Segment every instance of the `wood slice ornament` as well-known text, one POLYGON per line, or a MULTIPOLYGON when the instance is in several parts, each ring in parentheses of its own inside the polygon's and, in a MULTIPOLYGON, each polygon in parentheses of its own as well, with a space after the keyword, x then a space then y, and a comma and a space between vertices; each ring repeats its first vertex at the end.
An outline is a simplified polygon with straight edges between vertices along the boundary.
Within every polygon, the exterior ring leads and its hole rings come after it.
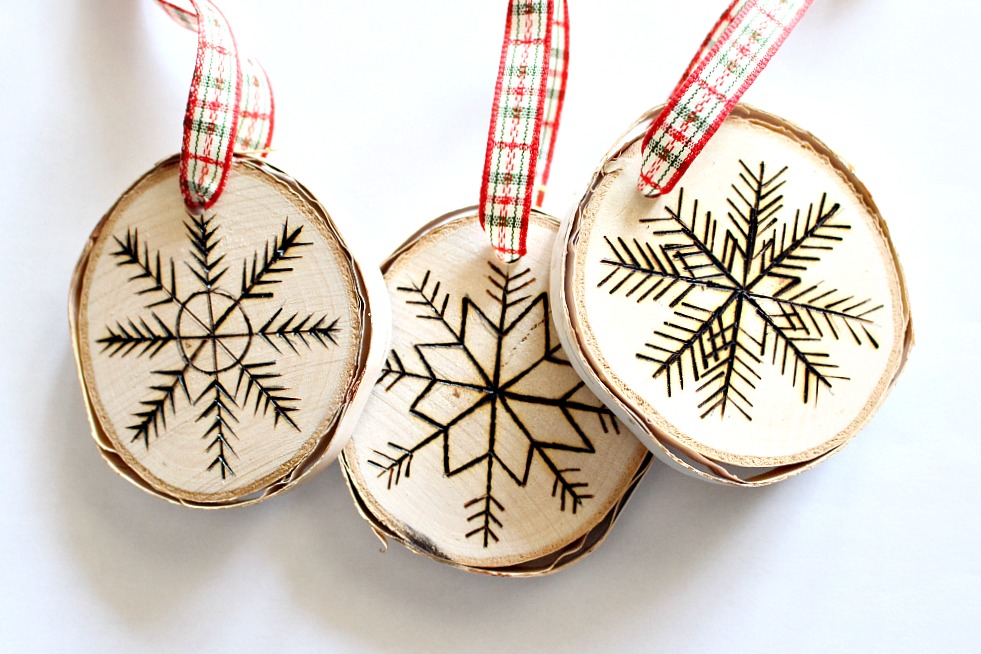
MULTIPOLYGON (((903 368, 913 340, 909 306, 902 272, 885 223, 864 186, 836 155, 812 135, 775 116, 741 105, 716 115, 718 123, 705 135, 703 115, 691 114, 679 124, 693 125, 689 134, 670 135, 676 103, 649 113, 606 157, 570 220, 555 252, 552 282, 558 332, 574 366, 597 394, 665 463, 705 479, 737 485, 762 485, 780 480, 825 460, 856 435, 882 403, 903 368), (673 150, 651 135, 664 125, 673 150), (651 150, 660 170, 651 168, 651 150)), ((690 88, 708 88, 716 95, 734 84, 712 81, 676 91, 687 107, 696 106, 690 88)))
POLYGON ((380 537, 391 537, 415 551, 465 570, 503 576, 529 576, 550 573, 577 561, 600 545, 649 463, 650 455, 578 378, 561 349, 550 318, 548 286, 549 259, 559 222, 531 208, 537 180, 544 183, 564 89, 566 14, 563 2, 511 2, 490 132, 481 205, 443 216, 414 235, 382 266, 394 308, 392 349, 363 416, 341 460, 355 503, 380 537), (491 239, 479 238, 482 225, 491 239))
MULTIPOLYGON (((388 311, 378 272, 360 267, 323 207, 297 181, 258 158, 230 155, 225 159, 184 153, 159 163, 122 196, 95 229, 81 257, 72 282, 70 318, 79 371, 94 437, 106 461, 125 478, 156 496, 189 506, 208 508, 248 504, 279 493, 335 458, 345 443, 383 361, 388 311), (195 169, 202 160, 225 162, 195 169)), ((168 5, 187 26, 200 29, 212 41, 227 32, 227 25, 213 4, 198 1, 193 15, 168 5)), ((234 54, 234 48, 213 48, 209 51, 234 54)), ((267 141, 269 133, 246 124, 267 141)), ((197 133, 184 141, 206 141, 197 133)))
POLYGON ((441 218, 410 239, 382 267, 392 297, 394 326, 391 352, 372 397, 343 456, 343 466, 361 510, 379 532, 399 540, 415 550, 464 568, 504 575, 534 574, 551 571, 579 559, 599 543, 647 466, 647 452, 588 389, 564 357, 550 319, 547 280, 549 257, 559 222, 542 213, 532 213, 528 234, 529 254, 510 264, 500 262, 489 245, 474 238, 480 227, 474 207, 441 218))

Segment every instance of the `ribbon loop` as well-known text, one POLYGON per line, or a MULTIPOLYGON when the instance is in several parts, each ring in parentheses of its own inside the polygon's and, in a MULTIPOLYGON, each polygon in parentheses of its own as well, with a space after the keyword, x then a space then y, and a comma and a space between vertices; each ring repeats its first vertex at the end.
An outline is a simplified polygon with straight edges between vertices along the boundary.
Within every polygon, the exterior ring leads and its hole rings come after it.
POLYGON ((180 187, 187 207, 193 211, 207 209, 217 201, 224 187, 231 165, 233 152, 257 152, 263 156, 271 143, 274 121, 274 100, 268 76, 258 62, 249 58, 241 59, 230 26, 221 11, 209 0, 189 0, 195 11, 184 9, 164 0, 156 0, 159 6, 180 25, 198 34, 197 56, 185 114, 180 171, 180 187))
POLYGON ((703 148, 806 12, 814 0, 734 0, 707 37, 661 113, 651 126, 643 142, 644 155, 638 187, 645 196, 654 197, 670 192, 703 148))
POLYGON ((543 200, 564 99, 568 64, 568 16, 566 0, 510 0, 507 20, 488 138, 479 207, 481 224, 500 258, 506 262, 515 261, 526 253, 527 223, 533 206, 537 208, 543 200))

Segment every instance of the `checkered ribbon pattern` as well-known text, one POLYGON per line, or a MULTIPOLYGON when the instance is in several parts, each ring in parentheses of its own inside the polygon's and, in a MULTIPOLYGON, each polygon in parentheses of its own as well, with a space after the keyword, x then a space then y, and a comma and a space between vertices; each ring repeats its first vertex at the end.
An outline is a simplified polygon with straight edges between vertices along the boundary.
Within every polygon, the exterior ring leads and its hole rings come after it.
POLYGON ((810 6, 813 0, 735 0, 721 17, 704 42, 664 108, 648 130, 643 143, 643 158, 638 187, 645 196, 654 197, 670 192, 737 103, 739 99, 762 71, 810 6))
POLYGON ((233 152, 248 152, 265 156, 271 142, 274 123, 274 98, 268 77, 259 63, 252 58, 240 58, 232 31, 224 15, 210 0, 189 0, 194 10, 187 10, 164 0, 155 0, 176 23, 198 34, 197 56, 185 115, 180 167, 180 188, 187 207, 196 212, 209 208, 217 201, 224 187, 231 166, 233 152))
POLYGON ((489 131, 479 206, 480 221, 500 259, 511 263, 525 254, 528 221, 532 208, 541 206, 550 170, 553 149, 559 125, 566 87, 568 60, 568 13, 566 0, 510 0, 489 131))

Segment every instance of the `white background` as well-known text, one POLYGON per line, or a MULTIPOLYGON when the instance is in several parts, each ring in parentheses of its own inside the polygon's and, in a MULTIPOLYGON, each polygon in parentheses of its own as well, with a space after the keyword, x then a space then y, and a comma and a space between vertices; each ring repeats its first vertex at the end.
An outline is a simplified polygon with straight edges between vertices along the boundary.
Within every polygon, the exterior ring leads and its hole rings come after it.
MULTIPOLYGON (((0 256, 0 483, 0 648, 9 651, 417 651, 520 652, 621 651, 969 652, 981 648, 981 501, 977 477, 981 453, 977 384, 981 367, 979 281, 977 25, 981 24, 981 4, 973 0, 820 0, 744 99, 815 132, 856 167, 889 223, 908 276, 918 337, 913 359, 885 407, 841 455, 801 477, 758 491, 714 487, 655 465, 604 546, 581 564, 547 579, 504 580, 468 575, 392 546, 386 555, 353 508, 336 466, 294 492, 255 507, 215 513, 176 508, 132 488, 104 466, 89 435, 69 344, 66 305, 69 276, 90 230, 121 192, 158 160, 177 151, 195 41, 146 0, 4 1, 0 9, 2 249, 0 256)), ((366 261, 378 261, 426 220, 476 201, 505 11, 505 1, 224 1, 241 45, 264 62, 277 89, 276 163, 315 191, 346 235, 366 243, 366 261)), ((722 7, 722 1, 570 0, 573 46, 569 93, 546 210, 561 216, 577 199, 600 157, 637 115, 663 100, 722 7)))

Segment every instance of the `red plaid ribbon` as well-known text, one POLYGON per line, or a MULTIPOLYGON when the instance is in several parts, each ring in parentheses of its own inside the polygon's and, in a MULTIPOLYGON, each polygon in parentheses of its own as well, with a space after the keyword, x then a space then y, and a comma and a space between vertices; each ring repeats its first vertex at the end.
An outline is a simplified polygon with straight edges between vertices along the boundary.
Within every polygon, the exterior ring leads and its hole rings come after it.
POLYGON ((803 16, 814 0, 734 0, 709 34, 664 108, 649 129, 643 144, 644 155, 638 187, 645 196, 653 197, 670 192, 684 173, 803 16))
POLYGON ((268 77, 259 63, 251 58, 240 60, 233 34, 225 17, 210 0, 189 0, 195 11, 189 11, 163 0, 155 0, 180 25, 198 34, 197 56, 185 115, 180 172, 180 188, 186 204, 193 212, 208 208, 216 202, 224 187, 231 164, 233 151, 256 152, 264 156, 271 142, 274 122, 274 100, 268 77))
POLYGON ((566 0, 510 0, 504 39, 489 132, 479 207, 481 223, 499 257, 506 262, 515 261, 526 253, 527 225, 531 210, 541 205, 550 170, 552 154, 564 100, 568 60, 568 14, 566 0))

